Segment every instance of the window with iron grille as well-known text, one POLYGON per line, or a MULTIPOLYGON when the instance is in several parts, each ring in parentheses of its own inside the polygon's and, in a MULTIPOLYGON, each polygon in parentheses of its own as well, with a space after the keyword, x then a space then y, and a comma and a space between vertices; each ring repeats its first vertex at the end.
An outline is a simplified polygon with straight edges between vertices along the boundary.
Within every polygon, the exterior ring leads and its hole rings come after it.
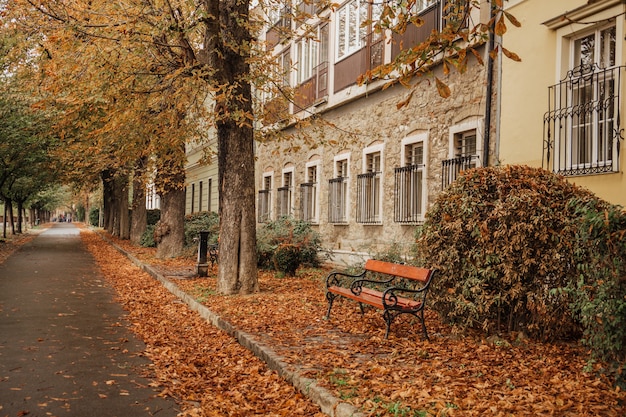
POLYGON ((424 193, 425 189, 424 184, 424 142, 416 142, 404 145, 404 166, 395 169, 395 191, 394 218, 397 223, 415 223, 423 220, 424 210, 424 193))
POLYGON ((263 189, 259 190, 258 195, 258 202, 257 206, 258 222, 261 223, 268 222, 271 218, 271 201, 272 179, 272 175, 266 175, 263 179, 263 189))
POLYGON ((619 171, 617 154, 620 135, 619 117, 621 76, 625 67, 616 65, 616 27, 613 23, 607 26, 601 26, 571 38, 569 44, 570 64, 565 78, 555 85, 549 87, 549 110, 544 117, 544 146, 543 165, 562 175, 583 175, 619 171))
POLYGON ((313 165, 307 165, 306 172, 306 182, 299 185, 300 186, 301 220, 313 223, 319 223, 318 206, 318 164, 313 165))
POLYGON ((292 193, 293 171, 283 172, 283 185, 277 189, 277 199, 278 201, 277 214, 279 217, 288 216, 292 215, 292 193))
POLYGON ((329 196, 328 200, 329 204, 329 223, 347 223, 348 219, 347 213, 348 201, 348 159, 346 158, 335 159, 335 178, 329 180, 329 196))
POLYGON ((478 152, 477 129, 469 129, 471 130, 462 131, 453 134, 452 138, 453 154, 453 158, 442 161, 442 188, 446 187, 454 181, 459 175, 463 171, 480 166, 480 161, 478 152))
POLYGON ((365 166, 366 172, 357 176, 357 223, 375 224, 381 223, 381 195, 382 191, 381 182, 382 173, 381 168, 381 152, 365 153, 365 166))

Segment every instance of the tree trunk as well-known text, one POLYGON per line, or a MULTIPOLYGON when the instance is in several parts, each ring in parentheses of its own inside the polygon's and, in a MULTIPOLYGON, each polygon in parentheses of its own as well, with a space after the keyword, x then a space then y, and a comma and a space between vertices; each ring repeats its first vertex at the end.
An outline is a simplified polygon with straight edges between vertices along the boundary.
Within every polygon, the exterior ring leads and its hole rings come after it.
MULTIPOLYGON (((218 148, 220 234, 219 245, 219 263, 217 283, 217 291, 224 294, 246 294, 258 291, 256 239, 255 194, 253 131, 251 124, 238 122, 228 114, 253 115, 251 89, 248 77, 250 71, 245 46, 249 44, 251 37, 247 26, 249 11, 249 2, 238 0, 222 0, 217 15, 215 2, 206 5, 208 12, 218 17, 222 28, 228 28, 228 34, 223 37, 216 36, 205 39, 207 50, 212 53, 209 57, 212 66, 217 69, 215 77, 218 85, 227 85, 232 88, 227 98, 216 101, 218 148), (228 46, 213 44, 218 39, 230 39, 232 43, 243 47, 234 49, 228 46)), ((208 23, 208 32, 218 30, 217 20, 208 23)))
POLYGON ((111 170, 104 170, 101 174, 103 185, 103 206, 102 208, 103 228, 111 234, 113 230, 113 215, 112 209, 114 192, 113 181, 113 174, 111 170))
POLYGON ((129 191, 128 186, 129 180, 128 176, 125 175, 118 178, 120 195, 119 196, 119 235, 121 239, 130 239, 130 227, 129 204, 129 191))
POLYGON ((219 201, 220 226, 219 253, 219 263, 217 283, 217 291, 223 294, 246 294, 258 291, 256 240, 256 228, 254 184, 254 164, 251 131, 247 134, 239 128, 224 126, 218 129, 219 151, 219 182, 220 186, 219 201))
POLYGON ((147 224, 146 193, 146 187, 142 179, 143 169, 148 159, 144 157, 138 162, 133 179, 133 183, 132 212, 131 221, 130 240, 134 243, 139 245, 141 238, 146 230, 147 224))
POLYGON ((18 213, 17 220, 17 233, 22 235, 23 231, 22 225, 24 220, 23 211, 23 203, 20 199, 17 202, 17 209, 18 213))
POLYGON ((8 209, 8 213, 11 229, 12 236, 16 234, 15 229, 15 222, 13 214, 13 207, 12 200, 8 199, 5 203, 8 209))
POLYGON ((159 166, 156 178, 155 184, 161 195, 161 217, 155 228, 155 240, 157 244, 156 257, 161 259, 181 256, 184 244, 185 189, 185 163, 186 157, 184 144, 178 147, 166 149, 164 153, 158 157, 159 166))
POLYGON ((3 225, 3 238, 7 239, 6 238, 7 236, 6 232, 7 224, 7 214, 8 212, 7 203, 5 199, 4 204, 3 225))

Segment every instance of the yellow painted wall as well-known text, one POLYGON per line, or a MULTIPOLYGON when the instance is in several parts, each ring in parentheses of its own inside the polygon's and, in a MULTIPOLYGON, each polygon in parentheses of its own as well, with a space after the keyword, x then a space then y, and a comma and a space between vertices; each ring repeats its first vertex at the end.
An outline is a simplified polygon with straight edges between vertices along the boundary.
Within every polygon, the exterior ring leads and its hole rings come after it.
MULTIPOLYGON (((522 60, 521 64, 503 57, 502 65, 499 149, 499 159, 502 164, 523 164, 538 167, 542 165, 543 133, 543 117, 548 109, 548 87, 555 84, 563 77, 560 73, 560 62, 557 58, 558 48, 558 41, 557 31, 549 28, 543 23, 569 11, 575 10, 587 4, 587 0, 511 0, 508 9, 522 24, 522 28, 517 28, 507 22, 508 30, 503 39, 504 47, 518 54, 522 60)), ((602 198, 616 204, 626 206, 626 181, 623 172, 626 161, 624 154, 626 147, 623 140, 619 173, 569 177, 568 180, 589 189, 602 198)), ((605 0, 598 2, 607 5, 607 10, 604 15, 613 16, 624 11, 619 2, 605 0)), ((621 96, 623 125, 626 96, 626 80, 622 80, 621 96)), ((624 16, 618 17, 618 41, 624 41, 622 28, 624 16)), ((559 34, 576 32, 581 26, 566 25, 559 34)), ((626 48, 623 44, 618 55, 619 63, 624 66, 624 53, 626 48)), ((595 20, 592 16, 588 20, 595 20)))

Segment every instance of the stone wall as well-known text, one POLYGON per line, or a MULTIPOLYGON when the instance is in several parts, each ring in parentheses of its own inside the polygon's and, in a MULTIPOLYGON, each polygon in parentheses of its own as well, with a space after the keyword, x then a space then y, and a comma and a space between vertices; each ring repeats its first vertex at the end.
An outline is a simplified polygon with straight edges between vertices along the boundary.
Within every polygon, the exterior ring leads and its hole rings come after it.
MULTIPOLYGON (((448 75, 437 74, 452 89, 452 96, 446 100, 439 96, 433 80, 424 78, 416 88, 410 103, 399 110, 397 104, 409 96, 409 90, 401 86, 376 91, 354 99, 350 102, 330 109, 317 108, 319 120, 306 128, 289 127, 284 133, 297 139, 257 144, 257 190, 262 188, 263 173, 274 172, 274 188, 281 186, 281 171, 288 166, 294 166, 294 181, 295 217, 299 216, 299 185, 305 181, 305 163, 318 159, 322 162, 318 175, 320 183, 320 209, 319 224, 315 226, 322 235, 324 246, 338 255, 335 260, 339 263, 347 254, 356 254, 361 257, 387 252, 394 243, 403 252, 409 254, 414 243, 416 224, 405 225, 394 222, 394 168, 401 166, 401 141, 415 134, 427 135, 425 155, 427 186, 427 204, 431 204, 442 188, 442 161, 450 157, 450 127, 468 122, 474 122, 483 129, 486 101, 486 67, 477 64, 470 66, 464 75, 453 71, 448 75), (356 176, 364 171, 362 164, 364 148, 383 143, 383 219, 381 224, 369 225, 356 223, 356 176), (349 223, 340 225, 328 223, 328 180, 333 178, 333 157, 346 153, 350 155, 349 178, 350 199, 349 208, 349 223)), ((272 197, 275 205, 277 196, 275 192, 272 197)))

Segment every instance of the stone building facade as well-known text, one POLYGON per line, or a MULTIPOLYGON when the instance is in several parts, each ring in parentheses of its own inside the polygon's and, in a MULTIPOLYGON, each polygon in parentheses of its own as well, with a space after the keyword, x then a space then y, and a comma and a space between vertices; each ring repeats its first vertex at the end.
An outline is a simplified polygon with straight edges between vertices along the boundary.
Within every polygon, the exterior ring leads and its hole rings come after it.
MULTIPOLYGON (((291 112, 312 120, 309 125, 288 125, 283 132, 289 140, 257 143, 257 207, 259 224, 287 215, 309 221, 321 234, 324 247, 333 253, 333 261, 338 264, 353 264, 365 258, 392 250, 411 256, 417 226, 422 223, 427 209, 437 196, 463 169, 484 164, 496 146, 485 142, 485 115, 492 110, 493 95, 488 99, 489 67, 472 60, 463 74, 453 71, 444 76, 441 68, 435 68, 434 74, 450 87, 452 94, 450 98, 441 98, 431 78, 420 79, 408 105, 399 106, 409 95, 411 90, 399 85, 383 89, 381 82, 362 86, 353 84, 336 86, 345 77, 335 50, 342 38, 336 33, 341 27, 342 7, 349 7, 355 0, 346 2, 334 12, 326 11, 324 22, 328 22, 327 56, 318 58, 318 69, 324 60, 326 95, 318 98, 308 107, 292 105, 291 112)), ((302 67, 295 61, 299 57, 296 38, 290 44, 276 44, 275 56, 290 54, 293 69, 290 80, 298 92, 298 70, 302 67)), ((446 1, 424 1, 423 14, 440 27, 446 1)), ((393 42, 385 42, 380 53, 383 62, 389 62, 393 53, 393 42)), ((484 18, 484 12, 478 9, 473 12, 476 22, 484 18)), ((477 50, 487 59, 486 49, 484 45, 477 50)))

